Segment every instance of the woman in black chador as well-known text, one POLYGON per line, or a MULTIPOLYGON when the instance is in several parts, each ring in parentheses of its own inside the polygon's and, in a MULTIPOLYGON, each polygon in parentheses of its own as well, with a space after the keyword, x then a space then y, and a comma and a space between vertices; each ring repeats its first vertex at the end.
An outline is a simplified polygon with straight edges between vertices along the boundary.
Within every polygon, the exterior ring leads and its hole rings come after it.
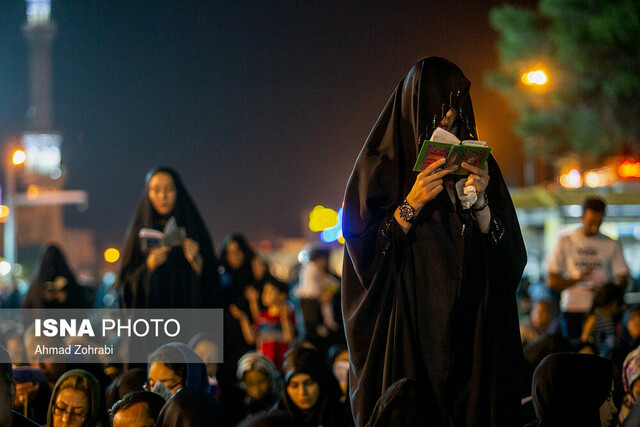
POLYGON ((483 170, 463 163, 467 175, 451 175, 456 166, 438 170, 444 162, 438 161, 419 174, 412 171, 422 139, 428 139, 438 126, 448 130, 462 140, 477 139, 474 117, 469 92, 470 83, 457 66, 441 58, 431 57, 418 62, 399 83, 370 134, 357 160, 345 193, 343 230, 346 243, 342 291, 343 311, 350 354, 350 393, 356 424, 361 426, 367 423, 378 398, 398 380, 414 377, 428 391, 423 400, 429 417, 425 424, 437 426, 510 426, 519 424, 521 350, 515 294, 526 260, 526 254, 514 208, 496 161, 490 156, 483 170), (461 178, 463 186, 474 187, 477 199, 468 210, 463 207, 454 185, 461 178))
POLYGON ((42 254, 37 273, 30 285, 24 301, 21 308, 31 308, 29 309, 44 308, 87 308, 88 305, 85 300, 83 289, 77 282, 74 275, 68 265, 61 249, 53 244, 49 244, 42 254))
POLYGON ((147 175, 145 189, 128 231, 122 257, 122 264, 119 276, 122 304, 128 308, 203 308, 221 307, 220 287, 217 269, 218 263, 208 231, 196 207, 176 171, 166 167, 151 170, 147 175), (143 247, 139 231, 144 228, 163 231, 173 217, 179 231, 173 233, 179 237, 168 245, 143 247), (184 228, 184 235, 180 236, 180 230, 184 228))

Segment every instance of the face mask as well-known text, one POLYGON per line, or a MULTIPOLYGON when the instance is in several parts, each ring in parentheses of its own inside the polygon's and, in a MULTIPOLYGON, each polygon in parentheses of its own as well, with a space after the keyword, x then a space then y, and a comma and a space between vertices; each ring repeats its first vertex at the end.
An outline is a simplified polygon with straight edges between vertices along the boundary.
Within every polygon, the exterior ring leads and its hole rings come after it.
POLYGON ((348 379, 349 367, 349 361, 339 361, 334 363, 332 367, 334 375, 342 387, 346 387, 348 379))
POLYGON ((158 381, 151 390, 153 392, 157 394, 158 394, 166 400, 164 401, 168 401, 172 396, 171 390, 169 390, 163 382, 159 381, 158 381))

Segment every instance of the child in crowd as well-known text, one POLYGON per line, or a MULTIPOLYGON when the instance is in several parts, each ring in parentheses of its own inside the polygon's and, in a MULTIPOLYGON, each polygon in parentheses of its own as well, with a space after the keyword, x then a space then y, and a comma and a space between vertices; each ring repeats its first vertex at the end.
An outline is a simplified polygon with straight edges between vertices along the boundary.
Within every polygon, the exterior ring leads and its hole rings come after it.
POLYGON ((538 300, 533 303, 529 319, 523 322, 520 326, 520 333, 523 346, 539 339, 548 329, 551 323, 552 318, 550 305, 548 301, 544 300, 538 300))
MULTIPOLYGON (((256 344, 256 349, 273 361, 276 366, 280 366, 282 362, 284 353, 288 350, 289 343, 293 338, 293 334, 295 322, 292 304, 287 300, 288 294, 287 285, 274 279, 270 279, 264 284, 261 296, 262 303, 265 308, 254 320, 252 328, 248 316, 234 305, 229 306, 231 314, 240 321, 244 338, 248 344, 256 344)), ((254 295, 249 305, 257 306, 256 296, 254 295)))
POLYGON ((598 290, 595 296, 591 312, 584 323, 581 337, 581 341, 593 344, 596 354, 605 357, 610 358, 617 335, 617 325, 618 319, 622 305, 622 288, 613 284, 607 284, 598 290))

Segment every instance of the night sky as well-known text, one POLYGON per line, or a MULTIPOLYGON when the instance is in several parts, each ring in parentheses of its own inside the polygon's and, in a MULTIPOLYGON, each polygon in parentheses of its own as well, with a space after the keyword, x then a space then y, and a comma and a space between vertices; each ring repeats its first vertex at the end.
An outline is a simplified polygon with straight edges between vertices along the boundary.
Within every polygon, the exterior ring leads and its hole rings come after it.
MULTIPOLYGON (((404 1, 391 5, 386 1, 286 1, 52 0, 52 16, 59 27, 53 55, 55 125, 63 135, 62 162, 69 172, 67 189, 85 189, 89 195, 89 208, 82 213, 73 207, 65 208, 67 225, 95 229, 100 252, 109 244, 120 244, 142 191, 146 171, 163 164, 178 170, 210 229, 216 248, 224 235, 237 230, 255 239, 302 235, 301 211, 319 204, 337 209, 354 162, 372 126, 402 75, 420 58, 433 55, 445 57, 458 64, 472 82, 471 92, 481 140, 488 140, 510 186, 521 183, 521 141, 509 130, 514 117, 501 96, 484 88, 484 73, 497 65, 496 34, 489 27, 488 12, 498 1, 404 1)), ((0 9, 0 142, 25 130, 27 103, 27 47, 20 30, 25 20, 25 1, 1 0, 0 9)))

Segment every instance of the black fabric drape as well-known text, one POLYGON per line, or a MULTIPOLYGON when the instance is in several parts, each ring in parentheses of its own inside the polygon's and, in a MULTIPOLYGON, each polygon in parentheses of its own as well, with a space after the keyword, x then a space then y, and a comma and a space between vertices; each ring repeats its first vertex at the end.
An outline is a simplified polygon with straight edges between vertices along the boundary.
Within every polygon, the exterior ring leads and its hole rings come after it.
POLYGON ((145 188, 137 209, 129 227, 122 254, 122 263, 118 282, 121 298, 121 304, 128 308, 222 308, 222 301, 218 271, 218 261, 215 255, 212 242, 206 227, 196 207, 177 173, 169 168, 163 167, 150 171, 147 175, 145 188), (185 227, 187 236, 198 243, 203 262, 201 274, 195 273, 184 256, 183 247, 175 247, 170 251, 167 261, 150 273, 146 266, 146 255, 142 252, 138 235, 141 228, 150 228, 161 230, 170 216, 175 217, 178 227, 185 227), (149 179, 158 172, 165 172, 172 176, 177 192, 177 196, 173 212, 165 217, 160 216, 153 207, 148 196, 149 179))
POLYGON ((427 410, 433 417, 429 425, 515 425, 519 422, 521 350, 515 292, 526 261, 526 254, 514 208, 498 166, 493 157, 489 158, 490 183, 486 191, 490 199, 491 231, 483 235, 467 209, 463 210, 459 201, 454 205, 445 190, 425 206, 406 236, 393 217, 393 212, 413 186, 417 173, 412 171, 421 140, 430 136, 439 121, 451 107, 457 107, 458 117, 452 130, 461 139, 477 139, 468 81, 457 66, 441 58, 431 57, 418 62, 401 81, 387 103, 358 157, 346 189, 343 218, 343 229, 346 245, 343 273, 342 304, 351 363, 350 393, 356 425, 366 424, 379 397, 395 382, 404 378, 414 378, 424 385, 427 410))

